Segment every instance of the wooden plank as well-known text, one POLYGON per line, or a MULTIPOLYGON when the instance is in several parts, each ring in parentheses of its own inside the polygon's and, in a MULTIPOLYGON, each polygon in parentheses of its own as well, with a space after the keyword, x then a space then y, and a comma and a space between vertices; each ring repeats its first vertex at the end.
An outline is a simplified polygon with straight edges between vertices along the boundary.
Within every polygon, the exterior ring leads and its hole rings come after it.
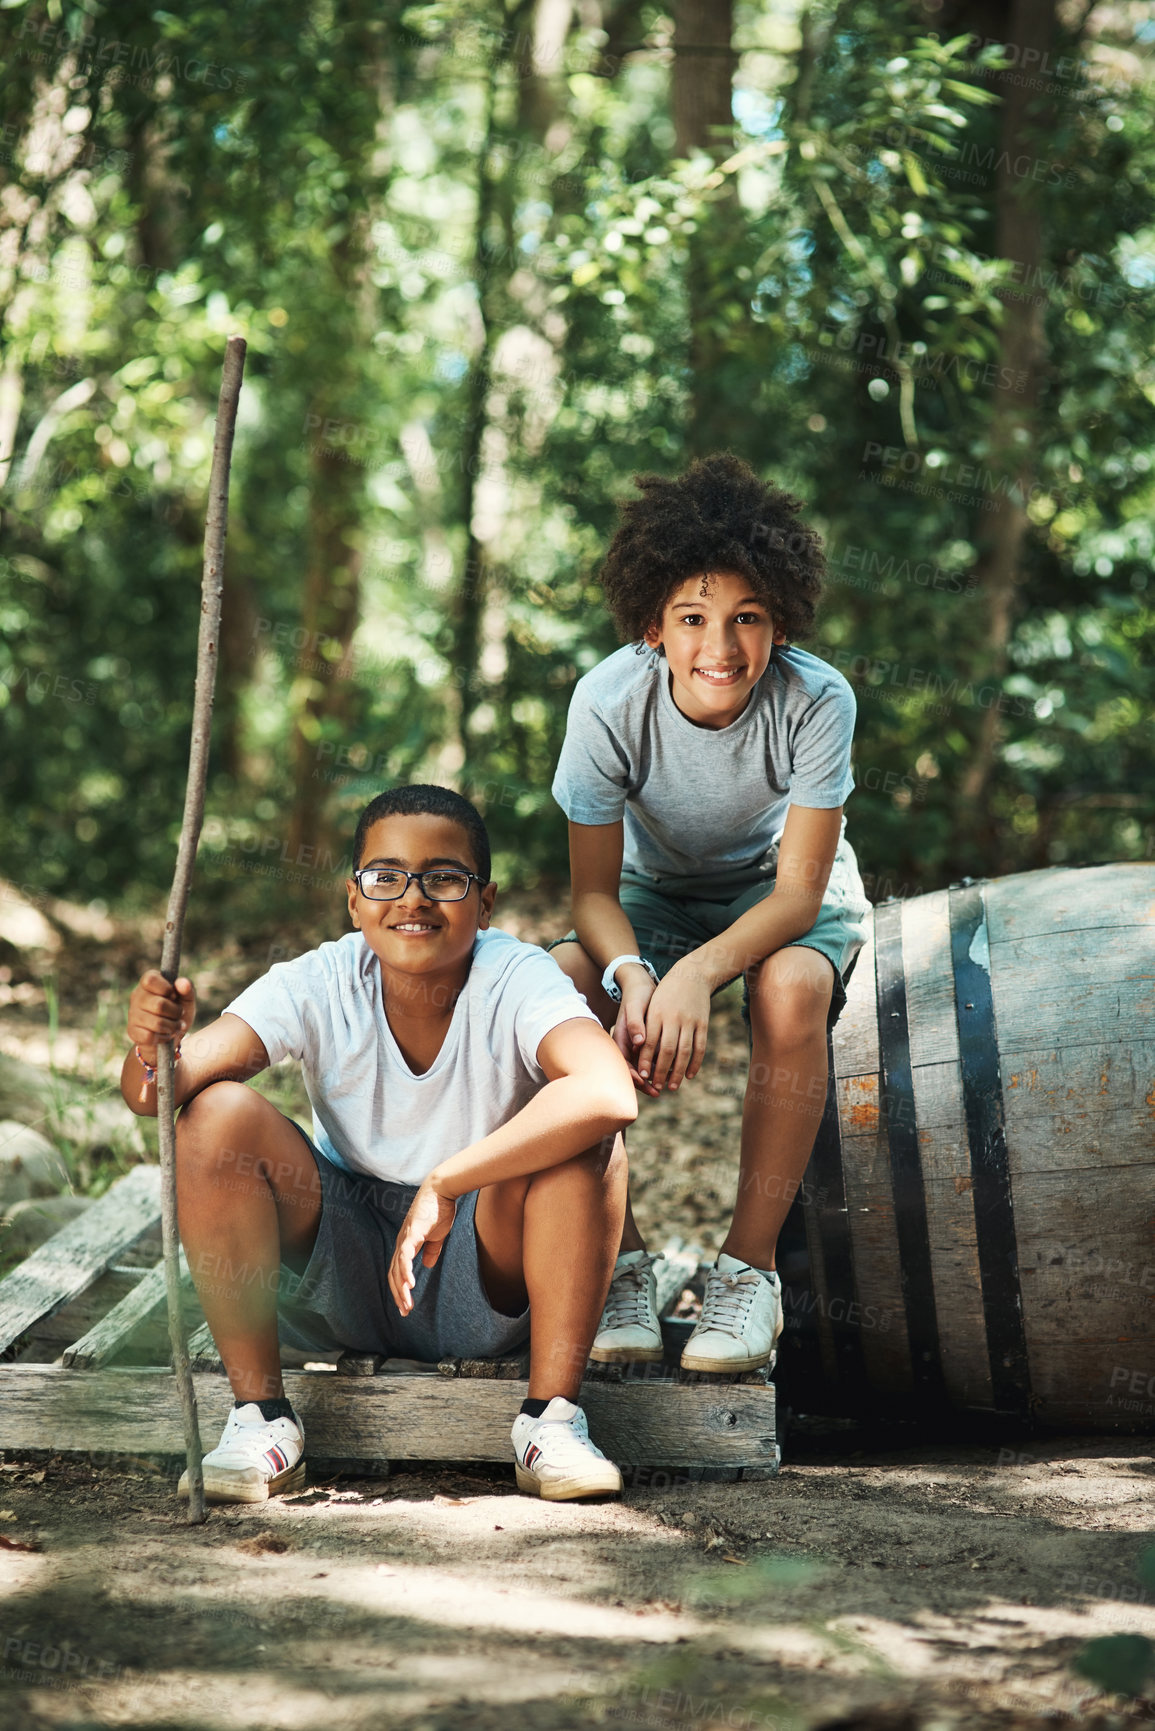
POLYGON ((1147 976, 1136 973, 1111 979, 1069 978, 1056 968, 1054 957, 1048 967, 1013 976, 1002 973, 992 951, 992 983, 998 1032, 1011 1050, 1035 1046, 1064 1046, 1069 1033, 1071 1043, 1128 1044, 1143 1029, 1149 1028, 1155 1005, 1155 969, 1147 976))
MULTIPOLYGON (((525 1383, 409 1375, 344 1378, 321 1372, 288 1372, 285 1390, 305 1425, 309 1459, 511 1461, 510 1427, 527 1390, 525 1383)), ((774 1471, 778 1463, 774 1386, 688 1385, 655 1381, 635 1384, 583 1384, 580 1399, 599 1447, 621 1465, 679 1470, 714 1469, 774 1471)), ((57 1367, 7 1367, 0 1371, 0 1449, 139 1454, 183 1454, 184 1438, 174 1378, 164 1371, 106 1369, 83 1373, 57 1367)), ((222 1379, 201 1373, 195 1380, 202 1432, 208 1444, 215 1442, 233 1400, 222 1379)))
MULTIPOLYGON (((874 944, 871 934, 859 954, 847 989, 847 1002, 832 1033, 835 1074, 839 1076, 877 1073, 879 1069, 874 944)), ((873 933, 872 915, 867 923, 873 933)))
POLYGON ((835 1088, 842 1138, 866 1134, 875 1134, 879 1131, 881 1087, 879 1073, 875 1072, 835 1077, 835 1088))
MULTIPOLYGON (((66 1348, 62 1356, 65 1367, 79 1369, 95 1369, 121 1351, 142 1328, 154 1323, 166 1310, 167 1298, 164 1266, 160 1263, 142 1276, 138 1283, 81 1338, 66 1348)), ((191 1279, 182 1249, 179 1254, 182 1288, 191 1288, 191 1279)))
POLYGON ((1148 1163, 1123 1172, 1119 1167, 1024 1173, 1015 1180, 1014 1191, 1017 1238, 1024 1248, 1038 1242, 1084 1248, 1108 1259, 1120 1259, 1143 1265, 1155 1261, 1155 1165, 1148 1163))
POLYGON ((662 1259, 654 1265, 657 1310, 659 1317, 664 1317, 675 1309, 683 1291, 694 1279, 703 1260, 704 1253, 699 1246, 684 1246, 680 1238, 668 1242, 662 1252, 662 1259))
MULTIPOLYGON (((991 947, 1008 939, 1038 935, 1055 936, 1086 928, 1127 927, 1155 921, 1155 867, 1146 862, 1122 862, 1078 869, 1058 867, 993 879, 985 891, 991 947)), ((1128 946, 1126 936, 1120 932, 1120 948, 1128 946)))
POLYGON ((911 1070, 926 1201, 931 1260, 944 1378, 950 1396, 959 1406, 986 1405, 991 1401, 990 1365, 978 1258, 970 1151, 965 1120, 954 1005, 950 1005, 951 1026, 956 1030, 955 1055, 952 1061, 922 1065, 911 1070))
POLYGON ((1051 1119, 1031 1117, 1021 1121, 1008 1111, 1007 1132, 1009 1167, 1014 1181, 1032 1174, 1113 1170, 1120 1175, 1116 1182, 1128 1182, 1120 1176, 1126 1171, 1155 1173, 1155 1152, 1152 1148, 1152 1116, 1149 1108, 1110 1112, 1078 1111, 1055 1114, 1051 1119))
POLYGON ((1064 1429, 1152 1433, 1155 1429, 1155 1381, 1150 1334, 1143 1340, 1105 1342, 1072 1340, 1055 1344, 1045 1356, 1032 1354, 1032 1390, 1035 1413, 1041 1423, 1064 1429))
POLYGON ((206 1321, 191 1334, 188 1344, 190 1362, 194 1371, 217 1373, 223 1373, 224 1368, 208 1325, 206 1321))
POLYGON ((56 1357, 63 1348, 73 1342, 136 1287, 141 1277, 140 1272, 109 1268, 72 1300, 53 1313, 41 1319, 25 1332, 28 1342, 53 1347, 51 1357, 56 1357))
POLYGON ((958 1061, 959 1051, 951 952, 948 891, 940 891, 904 902, 902 914, 902 947, 906 982, 910 1056, 912 1069, 922 1065, 958 1061))
POLYGON ((1151 1107, 1155 1087, 1155 1040, 1135 1039, 1108 1042, 1051 1044, 1031 1048, 1011 1036, 1003 1045, 1002 1062, 1007 1109, 1020 1117, 1049 1116, 1058 1111, 1151 1107))
POLYGON ((142 1165, 131 1170, 86 1212, 56 1234, 0 1282, 0 1351, 7 1347, 39 1321, 56 1312, 86 1288, 153 1225, 159 1213, 159 1167, 142 1165))
POLYGON ((1146 1340, 1147 1355, 1155 1365, 1155 1261, 1140 1262, 1135 1256, 1101 1258, 1075 1248, 1060 1265, 1049 1259, 1053 1245, 1020 1244, 1020 1277, 1029 1350, 1050 1358, 1052 1345, 1072 1340, 1110 1342, 1129 1338, 1146 1340))
POLYGON ((895 1228, 889 1152, 884 1126, 876 1133, 843 1137, 843 1162, 846 1200, 853 1250, 857 1295, 869 1324, 863 1331, 863 1353, 870 1384, 881 1392, 910 1392, 912 1387, 909 1344, 899 1270, 898 1242, 895 1228))
POLYGON ((1155 937, 1145 925, 1136 924, 1125 928, 1093 925, 1055 937, 1047 933, 1006 940, 990 949, 991 973, 1021 980, 1025 976, 1061 979, 1064 990, 1059 999, 1052 999, 1051 1007, 1062 1009, 1066 1001, 1066 991, 1071 983, 1104 980, 1155 980, 1155 937))
POLYGON ((1064 1383, 1055 1366, 1067 1364, 1071 1345, 1087 1346, 1097 1339, 1100 1352, 1118 1353, 1129 1340, 1136 1364, 1155 1362, 1155 1165, 1123 1173, 1119 1170, 1036 1172, 1018 1176, 1015 1181, 1015 1212, 1020 1261, 1024 1323, 1034 1388, 1042 1376, 1054 1393, 1062 1389, 1076 1402, 1080 1395, 1077 1382, 1064 1383))

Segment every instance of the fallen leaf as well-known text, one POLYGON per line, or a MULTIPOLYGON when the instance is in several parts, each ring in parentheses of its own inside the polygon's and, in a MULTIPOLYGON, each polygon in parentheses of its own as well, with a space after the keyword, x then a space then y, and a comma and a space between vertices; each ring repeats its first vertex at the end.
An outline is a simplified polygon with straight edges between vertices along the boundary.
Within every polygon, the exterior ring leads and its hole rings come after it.
POLYGON ((15 1511, 11 1510, 0 1510, 0 1520, 16 1520, 17 1516, 15 1511))
POLYGON ((38 1543, 16 1539, 0 1534, 0 1549, 27 1552, 39 1552, 41 1547, 38 1543))
POLYGON ((237 1549, 247 1554, 258 1556, 267 1553, 282 1554, 291 1549, 286 1541, 273 1535, 256 1535, 238 1542, 237 1549))
POLYGON ((722 1561, 726 1563, 735 1564, 742 1566, 746 1566, 748 1560, 728 1553, 723 1556, 722 1561))

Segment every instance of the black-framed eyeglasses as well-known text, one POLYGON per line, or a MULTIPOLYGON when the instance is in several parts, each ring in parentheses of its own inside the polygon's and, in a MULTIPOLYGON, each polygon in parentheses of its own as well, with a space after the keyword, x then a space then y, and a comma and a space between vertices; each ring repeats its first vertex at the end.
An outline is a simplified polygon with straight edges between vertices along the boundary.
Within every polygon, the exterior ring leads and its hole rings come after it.
POLYGON ((433 902, 457 902, 467 897, 472 881, 483 887, 485 882, 476 874, 461 869, 447 868, 432 868, 422 872, 409 872, 401 868, 370 866, 351 873, 365 899, 380 901, 401 900, 407 892, 410 882, 417 881, 424 897, 433 902))

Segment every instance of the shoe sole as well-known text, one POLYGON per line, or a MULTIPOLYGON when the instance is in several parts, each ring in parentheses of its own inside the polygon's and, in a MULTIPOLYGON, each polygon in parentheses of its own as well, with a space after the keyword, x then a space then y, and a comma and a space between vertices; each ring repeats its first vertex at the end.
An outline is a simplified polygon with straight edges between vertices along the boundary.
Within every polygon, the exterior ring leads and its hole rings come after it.
POLYGON ((722 1358, 690 1357, 684 1352, 679 1365, 684 1370, 695 1372, 716 1373, 742 1373, 768 1366, 772 1367, 776 1362, 776 1351, 772 1350, 764 1354, 742 1359, 722 1358))
POLYGON ((611 1481, 608 1475, 589 1474, 586 1478, 571 1478, 553 1483, 540 1481, 534 1474, 515 1462, 516 1477, 519 1490, 546 1500, 572 1500, 584 1497, 602 1496, 607 1497, 620 1495, 623 1487, 619 1471, 611 1481))
POLYGON ((592 1362, 605 1364, 660 1363, 664 1359, 664 1348, 659 1345, 652 1348, 631 1348, 627 1347, 591 1348, 588 1359, 592 1362))
MULTIPOLYGON (((206 1504, 257 1504, 265 1502, 271 1496, 289 1494, 305 1488, 307 1481, 307 1462, 303 1458, 295 1466, 271 1478, 266 1478, 255 1468, 242 1469, 204 1468, 204 1487, 206 1504)), ((184 1497, 189 1495, 187 1470, 179 1480, 178 1495, 184 1497)))

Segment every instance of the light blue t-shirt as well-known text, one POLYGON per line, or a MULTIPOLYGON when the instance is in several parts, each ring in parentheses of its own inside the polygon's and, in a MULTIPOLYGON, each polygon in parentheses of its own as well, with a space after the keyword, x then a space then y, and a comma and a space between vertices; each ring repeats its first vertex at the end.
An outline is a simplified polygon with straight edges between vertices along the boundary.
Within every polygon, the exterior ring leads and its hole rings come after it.
POLYGON ((551 792, 571 822, 596 826, 624 820, 624 869, 659 880, 768 868, 790 804, 827 809, 841 807, 854 786, 850 758, 857 705, 850 684, 834 667, 799 647, 776 647, 740 718, 721 730, 698 726, 681 713, 671 696, 668 664, 658 652, 627 644, 578 681, 570 704, 566 733, 551 792))
POLYGON ((521 1110, 548 1080, 536 1057, 541 1040, 562 1022, 577 1018, 596 1020, 574 986, 545 951, 494 928, 477 934, 470 970, 440 1051, 428 1071, 415 1075, 397 1044, 385 1014, 380 963, 359 930, 272 968, 226 1007, 256 1031, 273 1064, 288 1056, 300 1061, 313 1113, 313 1140, 324 1155, 345 1169, 416 1186, 440 1162, 490 1134, 521 1110))

